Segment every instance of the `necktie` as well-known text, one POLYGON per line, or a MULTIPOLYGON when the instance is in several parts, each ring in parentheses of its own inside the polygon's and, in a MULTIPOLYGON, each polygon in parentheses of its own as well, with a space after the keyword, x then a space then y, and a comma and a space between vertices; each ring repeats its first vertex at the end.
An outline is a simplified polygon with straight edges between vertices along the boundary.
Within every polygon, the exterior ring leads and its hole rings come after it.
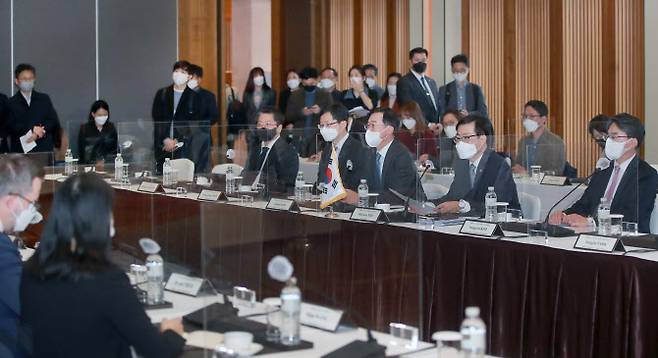
POLYGON ((607 203, 611 204, 619 180, 620 166, 615 166, 608 190, 606 192, 604 197, 607 202, 607 203))
POLYGON ((376 191, 380 191, 381 190, 382 182, 382 177, 381 179, 382 171, 382 157, 380 153, 376 152, 376 157, 375 178, 375 183, 376 191))
POLYGON ((470 167, 470 180, 471 188, 475 187, 474 186, 475 179, 477 174, 477 167, 473 164, 471 162, 470 167))
POLYGON ((259 172, 260 171, 263 165, 267 155, 269 148, 267 147, 262 147, 259 156, 257 164, 257 168, 259 172))
POLYGON ((421 83, 426 92, 426 94, 429 98, 435 110, 437 109, 436 106, 436 105, 429 89, 429 87, 426 81, 424 76, 422 76, 421 79, 421 83))

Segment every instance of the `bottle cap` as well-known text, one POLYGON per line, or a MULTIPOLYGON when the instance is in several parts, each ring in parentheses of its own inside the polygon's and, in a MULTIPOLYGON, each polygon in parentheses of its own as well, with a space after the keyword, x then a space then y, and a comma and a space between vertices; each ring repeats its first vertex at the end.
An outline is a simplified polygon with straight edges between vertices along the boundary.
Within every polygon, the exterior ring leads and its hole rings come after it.
POLYGON ((155 241, 149 238, 143 238, 139 240, 139 244, 145 254, 158 254, 161 249, 158 243, 155 241))
POLYGON ((490 191, 494 191, 495 188, 493 186, 489 186, 488 189, 490 191))
POLYGON ((480 311, 479 307, 471 306, 470 307, 466 307, 465 311, 466 317, 471 318, 479 317, 480 311))

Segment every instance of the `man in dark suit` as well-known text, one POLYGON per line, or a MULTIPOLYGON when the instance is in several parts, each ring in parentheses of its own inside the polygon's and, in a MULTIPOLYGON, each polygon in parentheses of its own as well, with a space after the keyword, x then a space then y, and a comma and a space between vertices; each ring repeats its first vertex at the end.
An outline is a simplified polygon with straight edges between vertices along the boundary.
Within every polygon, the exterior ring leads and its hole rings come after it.
POLYGON ((37 146, 30 150, 29 153, 44 152, 52 152, 60 132, 60 123, 56 112, 48 95, 34 90, 36 72, 34 66, 27 64, 19 64, 14 71, 15 83, 19 90, 9 101, 10 116, 7 125, 8 134, 11 136, 10 147, 11 152, 21 153, 25 152, 19 138, 25 136, 29 131, 30 136, 25 142, 30 144, 35 142, 37 146))
POLYGON ((485 197, 489 187, 493 187, 499 201, 509 203, 508 207, 514 209, 520 209, 517 191, 510 166, 505 162, 504 158, 488 147, 487 139, 492 133, 491 122, 482 116, 470 115, 459 120, 457 125, 456 148, 459 159, 455 160, 454 165, 455 176, 448 193, 440 199, 436 211, 442 214, 464 214, 481 216, 484 212, 484 205, 485 197))
MULTIPOLYGON (((338 158, 340 174, 344 188, 356 192, 362 178, 370 182, 370 173, 369 152, 359 140, 349 135, 347 129, 349 117, 349 113, 345 106, 339 103, 334 103, 328 107, 324 114, 320 118, 320 132, 326 144, 321 154, 317 179, 317 183, 326 183, 326 172, 333 147, 336 151, 338 158)), ((355 204, 355 201, 350 204, 355 204)), ((350 201, 346 199, 343 201, 350 201)))
POLYGON ((195 163, 195 170, 198 172, 205 172, 209 164, 209 156, 211 144, 210 126, 218 122, 219 114, 216 97, 213 93, 202 87, 203 73, 203 67, 193 64, 190 67, 191 78, 188 82, 188 87, 198 94, 200 107, 199 111, 200 127, 195 131, 190 144, 191 158, 195 163))
POLYGON ((176 158, 190 157, 190 144, 192 129, 199 125, 201 105, 197 93, 188 87, 187 83, 191 77, 189 73, 190 64, 186 61, 177 61, 173 67, 173 84, 158 90, 155 95, 152 108, 152 113, 154 136, 154 150, 156 162, 156 171, 161 172, 165 157, 176 158))
POLYGON ((330 93, 317 88, 318 80, 318 72, 316 68, 307 67, 300 72, 300 76, 304 90, 293 92, 290 97, 287 106, 286 119, 288 123, 292 123, 294 128, 294 134, 301 137, 300 149, 298 148, 300 156, 307 157, 317 153, 316 143, 317 139, 319 118, 321 114, 333 101, 330 93))
POLYGON ((0 92, 0 153, 7 153, 9 150, 9 146, 8 142, 9 138, 7 132, 7 127, 9 119, 9 101, 8 97, 4 94, 0 92))
POLYGON ((638 156, 638 151, 644 138, 645 132, 643 124, 635 117, 626 113, 620 113, 610 118, 605 148, 605 156, 615 163, 609 167, 594 174, 587 188, 580 199, 564 212, 556 212, 551 215, 549 222, 553 224, 564 224, 574 227, 585 227, 592 224, 602 197, 610 206, 610 214, 624 214, 623 221, 637 222, 639 231, 649 233, 650 229, 650 219, 654 204, 658 187, 658 172, 638 156))
POLYGON ((418 103, 427 122, 436 124, 439 120, 439 113, 441 112, 438 89, 435 81, 431 78, 425 75, 429 53, 426 49, 418 47, 413 49, 409 53, 409 57, 411 65, 411 70, 397 82, 397 99, 401 106, 411 101, 418 103))
MULTIPOLYGON (((376 65, 372 64, 366 64, 362 68, 366 78, 366 82, 369 88, 374 91, 377 95, 377 96, 380 101, 382 97, 385 91, 386 90, 377 83, 378 69, 376 65)), ((374 103, 375 106, 378 106, 378 103, 374 103)))
MULTIPOLYGON (((378 193, 377 203, 403 204, 405 202, 388 189, 392 189, 405 196, 419 200, 424 200, 425 196, 422 188, 414 161, 408 149, 394 137, 394 133, 400 128, 400 119, 391 109, 378 108, 369 116, 365 140, 368 146, 376 150, 371 156, 372 180, 369 184, 370 192, 378 193)), ((348 198, 357 194, 348 190, 348 198)))
POLYGON ((22 267, 21 256, 16 246, 6 234, 22 232, 32 221, 36 214, 35 204, 38 200, 44 175, 43 169, 26 156, 19 154, 11 154, 0 157, 0 284, 2 288, 0 292, 0 346, 4 346, 12 351, 16 352, 17 326, 20 315, 19 292, 19 285, 22 267))
POLYGON ((259 184, 264 185, 266 195, 273 193, 285 193, 292 192, 299 167, 299 158, 294 148, 281 137, 282 126, 285 119, 283 115, 272 108, 266 107, 261 110, 256 125, 256 134, 257 138, 249 149, 248 157, 244 173, 243 185, 250 185, 255 188, 259 184))
POLYGON ((441 115, 447 110, 457 110, 464 116, 471 114, 482 116, 488 118, 488 111, 485 97, 483 93, 482 89, 479 85, 469 82, 467 78, 469 71, 469 61, 466 55, 461 54, 454 56, 451 60, 451 69, 455 80, 439 88, 438 98, 440 111, 439 115, 441 115))

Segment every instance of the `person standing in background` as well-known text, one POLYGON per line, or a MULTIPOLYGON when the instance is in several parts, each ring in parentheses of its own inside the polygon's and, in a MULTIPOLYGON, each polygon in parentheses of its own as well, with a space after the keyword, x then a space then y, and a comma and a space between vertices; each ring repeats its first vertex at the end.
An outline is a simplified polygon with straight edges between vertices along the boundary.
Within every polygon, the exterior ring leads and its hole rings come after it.
POLYGON ((287 108, 289 98, 292 93, 300 89, 301 82, 298 74, 295 69, 289 69, 286 74, 286 87, 281 92, 279 97, 279 101, 278 108, 281 113, 285 113, 287 108))
POLYGON ((408 102, 413 101, 419 104, 424 116, 428 123, 434 123, 438 122, 440 110, 439 102, 438 98, 439 94, 436 82, 425 74, 427 68, 427 64, 429 53, 426 49, 419 47, 412 49, 409 53, 409 59, 411 67, 410 71, 397 82, 397 96, 401 106, 408 102))
POLYGON ((18 153, 53 152, 60 130, 60 123, 56 112, 49 96, 34 90, 36 78, 36 70, 31 64, 19 64, 14 71, 15 83, 19 90, 9 101, 9 120, 7 124, 8 133, 11 137, 10 151, 18 153), (37 143, 35 147, 27 150, 33 143, 37 143))
POLYGON ((199 116, 201 121, 198 130, 193 130, 192 139, 190 145, 190 158, 195 164, 195 171, 201 173, 206 171, 209 166, 211 146, 210 126, 218 122, 219 118, 219 112, 217 104, 217 99, 213 93, 202 87, 203 75, 203 68, 197 65, 191 63, 190 68, 191 79, 188 82, 188 87, 197 93, 200 105, 199 116))
POLYGON ((477 115, 488 118, 488 111, 485 97, 482 88, 478 85, 468 81, 469 67, 469 61, 466 55, 461 54, 454 56, 451 60, 451 67, 454 80, 439 89, 438 104, 440 110, 438 115, 442 115, 445 111, 450 109, 459 111, 463 117, 470 114, 477 115))
POLYGON ((331 67, 326 67, 321 71, 320 76, 320 80, 319 87, 325 91, 329 92, 331 95, 334 103, 340 102, 341 95, 341 91, 336 88, 337 85, 338 75, 337 71, 331 67))
POLYGON ((387 87, 380 101, 379 107, 384 108, 391 108, 394 112, 399 113, 399 102, 397 98, 397 82, 401 79, 402 75, 397 72, 395 72, 388 75, 387 80, 387 87))
POLYGON ((276 93, 266 82, 264 70, 260 67, 255 67, 250 70, 243 95, 243 104, 246 110, 247 122, 248 126, 253 126, 256 122, 261 109, 267 107, 274 107, 276 104, 276 93))

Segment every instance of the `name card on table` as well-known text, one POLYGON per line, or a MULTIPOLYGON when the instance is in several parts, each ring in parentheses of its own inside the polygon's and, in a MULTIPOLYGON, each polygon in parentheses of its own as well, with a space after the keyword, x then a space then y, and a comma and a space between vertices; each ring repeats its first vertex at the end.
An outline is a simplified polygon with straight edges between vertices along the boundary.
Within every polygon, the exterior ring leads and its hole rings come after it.
POLYGON ((356 208, 352 213, 350 217, 351 220, 354 220, 370 222, 388 222, 388 218, 381 209, 360 208, 356 208))
POLYGON ((339 325, 343 314, 342 310, 333 309, 317 305, 306 303, 301 303, 300 321, 302 324, 325 330, 335 332, 339 325))
POLYGON ((563 176, 556 176, 544 175, 544 176, 541 181, 540 184, 544 185, 548 185, 559 186, 569 185, 570 183, 567 177, 563 176))
POLYGON ((165 286, 165 289, 170 291, 192 296, 197 296, 204 282, 204 280, 200 278, 191 277, 184 275, 176 273, 172 273, 169 278, 165 286))
POLYGON ((298 204, 294 200, 274 198, 271 198, 267 204, 266 209, 269 209, 283 211, 292 211, 299 212, 300 210, 298 204))
POLYGON ((497 223, 487 222, 475 220, 465 220, 461 227, 459 232, 463 234, 467 234, 471 235, 491 237, 496 236, 502 236, 504 235, 503 231, 497 223))
POLYGON ((202 190, 198 197, 198 200, 209 201, 216 201, 220 200, 224 201, 228 200, 225 194, 221 191, 218 191, 206 189, 202 190))
POLYGON ((598 235, 588 234, 580 234, 577 239, 574 245, 574 248, 586 250, 598 251, 601 252, 626 251, 624 246, 622 242, 619 238, 615 237, 611 237, 598 235))
POLYGON ((164 190, 159 183, 153 182, 151 182, 143 181, 138 188, 138 191, 153 193, 158 192, 164 192, 164 190))

